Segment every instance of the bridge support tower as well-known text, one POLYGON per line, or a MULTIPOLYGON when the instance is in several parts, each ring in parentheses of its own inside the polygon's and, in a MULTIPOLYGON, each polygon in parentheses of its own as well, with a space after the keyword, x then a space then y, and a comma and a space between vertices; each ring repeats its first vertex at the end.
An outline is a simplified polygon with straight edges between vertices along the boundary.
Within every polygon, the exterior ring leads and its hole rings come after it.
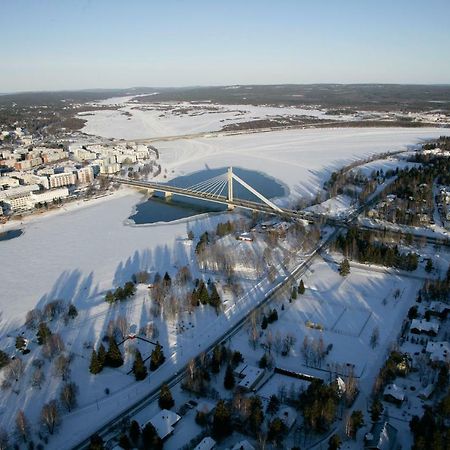
MULTIPOLYGON (((227 174, 227 180, 228 190, 227 199, 229 202, 233 202, 233 174, 231 165, 228 169, 227 174)), ((227 205, 228 210, 232 210, 236 207, 233 204, 229 203, 227 205)))

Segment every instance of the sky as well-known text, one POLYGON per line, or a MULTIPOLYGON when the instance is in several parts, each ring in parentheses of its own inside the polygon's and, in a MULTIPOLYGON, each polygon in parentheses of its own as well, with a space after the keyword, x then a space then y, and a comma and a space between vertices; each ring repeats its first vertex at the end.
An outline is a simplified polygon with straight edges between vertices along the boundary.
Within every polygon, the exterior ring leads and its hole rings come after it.
POLYGON ((0 66, 0 92, 102 88, 155 87, 246 84, 319 83, 399 83, 450 84, 450 0, 148 0, 1 0, 0 25, 0 42, 3 50, 0 66))

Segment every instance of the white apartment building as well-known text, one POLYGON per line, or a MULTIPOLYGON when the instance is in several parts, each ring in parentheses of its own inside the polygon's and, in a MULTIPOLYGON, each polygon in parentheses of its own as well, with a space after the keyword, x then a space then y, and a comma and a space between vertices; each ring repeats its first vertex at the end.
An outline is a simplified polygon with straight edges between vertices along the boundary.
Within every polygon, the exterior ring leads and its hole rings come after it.
POLYGON ((7 205, 12 211, 23 210, 32 208, 31 197, 31 193, 34 191, 39 191, 39 185, 30 185, 28 186, 21 186, 2 191, 0 191, 0 201, 7 205))
POLYGON ((0 179, 0 189, 3 188, 7 187, 8 188, 14 187, 18 187, 19 185, 20 184, 18 179, 6 176, 1 176, 0 179))
POLYGON ((73 185, 76 183, 76 177, 74 173, 64 172, 63 173, 55 174, 49 176, 49 178, 50 188, 54 188, 66 186, 73 185))
POLYGON ((38 203, 45 203, 45 202, 49 203, 57 199, 66 198, 69 196, 69 192, 67 188, 61 188, 57 189, 46 191, 42 193, 31 193, 30 201, 33 207, 38 203))
POLYGON ((89 184, 93 182, 94 180, 94 173, 92 167, 89 166, 76 170, 77 180, 79 184, 89 184))

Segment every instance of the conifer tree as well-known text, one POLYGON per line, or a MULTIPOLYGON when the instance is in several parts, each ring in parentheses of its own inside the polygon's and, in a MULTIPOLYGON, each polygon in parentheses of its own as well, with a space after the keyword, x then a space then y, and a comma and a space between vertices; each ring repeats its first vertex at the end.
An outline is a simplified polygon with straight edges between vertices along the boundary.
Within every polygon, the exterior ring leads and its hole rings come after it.
POLYGON ((384 408, 382 403, 381 402, 377 397, 373 402, 371 408, 370 413, 371 411, 371 419, 373 422, 377 422, 380 418, 384 408))
POLYGON ((262 319, 261 327, 264 331, 266 329, 268 325, 268 321, 266 316, 264 315, 262 319))
POLYGON ((302 295, 305 293, 305 288, 303 280, 301 278, 298 288, 298 292, 301 296, 302 295))
POLYGON ((166 287, 170 287, 171 285, 171 278, 167 271, 163 278, 163 285, 166 287))
POLYGON ((150 361, 150 371, 154 371, 164 363, 165 359, 164 352, 163 354, 162 346, 157 341, 156 345, 151 354, 150 361))
POLYGON ((105 296, 105 301, 110 304, 114 303, 116 300, 116 298, 113 292, 112 291, 108 291, 105 296))
POLYGON ((340 275, 345 277, 346 276, 350 273, 350 266, 349 262, 347 258, 346 258, 340 263, 339 267, 339 271, 340 275))
POLYGON ((72 304, 70 304, 68 310, 67 314, 69 318, 73 319, 78 316, 78 312, 76 307, 72 304))
POLYGON ((211 295, 209 299, 209 302, 211 306, 213 306, 217 312, 221 304, 221 299, 216 287, 215 284, 212 284, 211 295))
POLYGON ((114 338, 110 337, 109 342, 109 346, 105 359, 105 365, 116 368, 122 366, 124 361, 122 355, 114 338))
POLYGON ((94 348, 91 355, 91 359, 89 369, 92 374, 96 374, 100 373, 102 369, 102 365, 100 364, 98 358, 97 353, 94 348))
POLYGON ((279 409, 280 404, 280 400, 278 398, 274 393, 270 398, 267 407, 267 412, 272 415, 277 413, 279 409))
POLYGON ((136 381, 140 381, 145 379, 147 375, 147 369, 144 364, 141 353, 137 350, 136 349, 135 359, 132 370, 133 370, 135 377, 136 381))
POLYGON ((292 288, 292 292, 291 296, 293 300, 296 300, 297 298, 297 293, 298 295, 297 288, 295 286, 292 288))
POLYGON ((138 422, 136 420, 132 420, 130 424, 129 431, 129 436, 131 440, 135 447, 139 446, 138 445, 141 434, 141 429, 138 422))
POLYGON ((97 356, 99 363, 99 365, 100 363, 102 370, 104 366, 106 361, 106 350, 103 344, 104 343, 101 343, 98 349, 97 356))
POLYGON ((145 426, 142 431, 142 442, 143 448, 148 449, 155 450, 159 450, 163 448, 163 445, 161 440, 157 433, 157 432, 153 425, 149 421, 145 426))
POLYGON ((232 431, 231 422, 231 413, 229 408, 223 400, 219 400, 214 411, 213 424, 213 436, 219 439, 229 435, 232 431))
POLYGON ((229 365, 228 364, 226 371, 224 379, 224 385, 225 389, 230 390, 234 388, 235 384, 235 379, 232 367, 229 365))
POLYGON ((167 384, 163 384, 161 388, 159 397, 158 402, 159 405, 161 409, 170 409, 174 406, 175 402, 174 401, 170 390, 167 384))
POLYGON ((197 292, 198 297, 201 304, 205 305, 209 303, 209 295, 208 290, 203 280, 201 280, 198 287, 197 292))

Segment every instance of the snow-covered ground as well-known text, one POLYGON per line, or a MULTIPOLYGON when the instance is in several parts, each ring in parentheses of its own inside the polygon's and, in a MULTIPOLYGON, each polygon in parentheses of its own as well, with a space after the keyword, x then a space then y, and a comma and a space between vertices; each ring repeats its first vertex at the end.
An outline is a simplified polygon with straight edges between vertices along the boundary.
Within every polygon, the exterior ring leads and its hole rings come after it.
MULTIPOLYGON (((66 213, 38 216, 20 223, 11 223, 0 227, 0 231, 12 227, 23 228, 25 232, 19 238, 0 242, 1 255, 7 255, 0 271, 2 327, 22 321, 24 314, 35 305, 74 289, 74 280, 89 279, 93 289, 104 290, 117 283, 117 279, 126 280, 144 262, 162 271, 165 264, 182 263, 183 245, 179 239, 186 236, 188 225, 184 222, 167 225, 161 224, 148 227, 128 227, 124 223, 141 197, 134 192, 127 195, 110 196, 101 201, 85 202, 80 209, 73 207, 66 213), (10 298, 20 298, 20 302, 10 302, 10 298)), ((440 134, 440 129, 425 129, 421 130, 397 129, 351 130, 335 129, 290 131, 166 142, 160 144, 161 163, 171 177, 202 169, 234 165, 260 171, 280 180, 288 186, 293 196, 310 195, 316 192, 331 171, 351 160, 390 149, 400 149, 415 144, 420 140, 440 134)), ((193 219, 206 229, 214 218, 193 219)))
POLYGON ((407 149, 425 139, 436 137, 442 134, 442 129, 427 128, 419 129, 383 129, 339 128, 337 129, 322 129, 288 130, 264 133, 231 136, 207 137, 154 143, 160 149, 163 174, 166 169, 169 177, 186 174, 201 169, 237 166, 262 172, 279 180, 289 187, 292 198, 300 196, 314 196, 333 171, 349 163, 377 153, 407 149))
MULTIPOLYGON (((127 191, 98 201, 85 203, 82 208, 74 207, 63 213, 45 215, 15 224, 25 231, 19 238, 0 242, 2 261, 0 273, 0 306, 1 312, 0 337, 22 325, 26 311, 56 299, 74 302, 80 311, 80 319, 66 336, 77 355, 84 340, 98 340, 111 313, 103 299, 105 290, 122 284, 140 269, 163 273, 191 263, 192 243, 186 240, 187 230, 192 228, 196 236, 204 230, 211 230, 224 216, 201 217, 169 224, 134 227, 125 224, 135 205, 141 198, 140 194, 127 191)), ((349 162, 374 153, 405 148, 423 139, 440 135, 441 129, 336 129, 332 130, 302 130, 172 141, 158 144, 163 169, 170 177, 198 170, 233 165, 261 171, 282 181, 290 188, 292 196, 313 195, 333 170, 349 162)), ((343 315, 331 333, 344 341, 359 331, 370 310, 375 312, 370 320, 380 320, 379 299, 371 294, 371 289, 385 285, 378 274, 368 281, 365 275, 359 279, 368 289, 360 291, 355 286, 341 294, 345 300, 333 299, 325 304, 320 298, 327 282, 343 283, 340 278, 335 279, 323 274, 326 279, 310 284, 308 310, 298 311, 298 319, 322 320, 331 331, 333 325, 326 316, 343 315), (352 298, 357 306, 354 320, 346 317, 352 298), (317 287, 318 294, 314 295, 313 286, 317 287)), ((102 387, 109 383, 113 391, 121 390, 121 396, 114 396, 102 406, 95 403, 96 395, 104 395, 87 373, 88 360, 77 363, 84 392, 80 400, 80 409, 63 418, 66 427, 73 428, 73 441, 83 438, 83 420, 97 425, 100 407, 102 421, 142 396, 142 391, 128 376, 107 374, 102 387)), ((237 316, 242 315, 263 292, 257 284, 241 307, 232 308, 216 322, 204 315, 204 320, 212 324, 210 335, 203 338, 191 331, 190 339, 206 345, 208 340, 221 333, 237 316)), ((32 407, 36 395, 23 385, 21 395, 24 403, 15 402, 13 410, 10 396, 3 396, 1 411, 9 413, 0 415, 0 420, 7 427, 14 423, 15 411, 21 404, 31 408, 31 418, 36 419, 38 413, 32 407)), ((178 340, 168 327, 164 342, 172 348, 174 359, 152 382, 162 381, 177 369, 178 356, 181 363, 197 350, 186 341, 184 356, 178 350, 178 340)), ((142 293, 129 309, 133 317, 140 317, 146 294, 142 293)), ((58 386, 49 386, 40 395, 41 400, 54 398, 58 386)), ((366 335, 355 349, 355 357, 363 355, 367 345, 366 335)), ((344 350, 335 353, 340 361, 348 360, 351 355, 344 350)), ((380 337, 384 342, 389 338, 387 327, 380 337)), ((60 434, 53 445, 64 445, 60 434)), ((386 327, 400 315, 392 314, 386 327)), ((340 292, 337 285, 329 288, 340 292)))
POLYGON ((339 116, 327 115, 326 111, 293 107, 256 106, 252 105, 221 105, 206 103, 193 103, 185 102, 157 104, 137 104, 130 101, 132 97, 120 97, 100 102, 101 106, 119 106, 118 110, 102 110, 79 114, 79 117, 88 121, 82 131, 86 133, 110 138, 139 139, 189 134, 202 132, 217 131, 230 124, 263 119, 272 119, 292 117, 299 118, 311 117, 326 120, 352 120, 351 116, 339 116))

